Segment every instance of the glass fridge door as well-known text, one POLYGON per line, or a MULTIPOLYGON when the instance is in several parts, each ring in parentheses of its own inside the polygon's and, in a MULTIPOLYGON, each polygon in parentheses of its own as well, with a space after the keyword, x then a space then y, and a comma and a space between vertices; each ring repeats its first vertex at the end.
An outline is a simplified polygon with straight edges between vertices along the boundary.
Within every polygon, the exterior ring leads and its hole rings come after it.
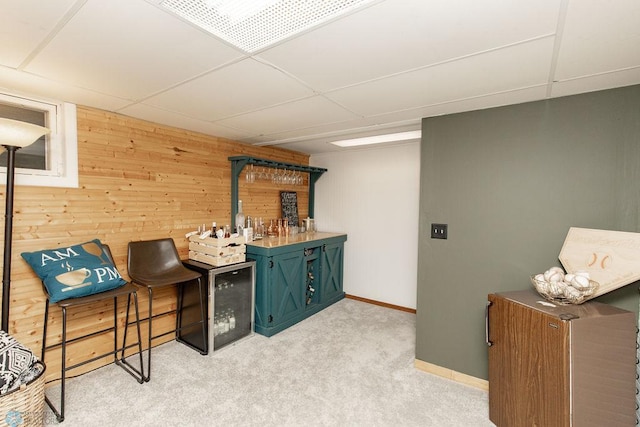
POLYGON ((212 298, 213 309, 210 332, 213 336, 214 351, 226 345, 251 334, 253 327, 252 323, 253 305, 253 266, 247 266, 235 270, 217 274, 213 277, 212 298))

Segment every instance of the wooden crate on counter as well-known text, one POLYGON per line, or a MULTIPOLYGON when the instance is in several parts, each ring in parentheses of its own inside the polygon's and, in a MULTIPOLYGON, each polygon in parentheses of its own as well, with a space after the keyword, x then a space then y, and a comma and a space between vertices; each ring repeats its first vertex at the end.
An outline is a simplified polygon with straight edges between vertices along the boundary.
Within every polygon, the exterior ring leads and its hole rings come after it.
POLYGON ((244 236, 225 238, 206 238, 202 239, 196 235, 189 237, 189 259, 198 261, 218 267, 246 261, 246 240, 244 236))

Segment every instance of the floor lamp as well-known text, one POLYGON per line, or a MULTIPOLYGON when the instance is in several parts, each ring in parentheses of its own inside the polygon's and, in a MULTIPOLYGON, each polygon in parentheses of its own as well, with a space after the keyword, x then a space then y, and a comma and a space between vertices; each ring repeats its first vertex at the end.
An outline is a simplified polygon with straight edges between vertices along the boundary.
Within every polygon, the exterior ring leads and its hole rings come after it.
POLYGON ((7 151, 6 185, 5 196, 6 201, 5 218, 4 245, 3 277, 2 288, 2 315, 1 326, 2 330, 8 333, 9 319, 10 293, 11 257, 12 235, 13 209, 14 174, 15 170, 15 154, 18 149, 25 147, 33 143, 41 137, 49 133, 49 129, 31 123, 3 118, 0 118, 0 143, 7 151))

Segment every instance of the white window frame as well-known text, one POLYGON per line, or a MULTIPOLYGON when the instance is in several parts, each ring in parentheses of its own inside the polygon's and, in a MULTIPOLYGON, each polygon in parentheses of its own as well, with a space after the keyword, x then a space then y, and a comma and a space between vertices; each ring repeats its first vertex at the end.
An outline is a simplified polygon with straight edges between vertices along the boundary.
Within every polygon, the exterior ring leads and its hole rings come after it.
MULTIPOLYGON (((48 141, 46 145, 47 155, 47 170, 43 170, 19 168, 15 169, 15 185, 78 188, 78 153, 76 105, 71 103, 51 101, 35 97, 9 94, 2 92, 0 96, 0 101, 9 104, 24 108, 32 109, 46 112, 46 126, 52 131, 48 136, 48 141)), ((0 167, 0 182, 6 182, 6 167, 0 167)))

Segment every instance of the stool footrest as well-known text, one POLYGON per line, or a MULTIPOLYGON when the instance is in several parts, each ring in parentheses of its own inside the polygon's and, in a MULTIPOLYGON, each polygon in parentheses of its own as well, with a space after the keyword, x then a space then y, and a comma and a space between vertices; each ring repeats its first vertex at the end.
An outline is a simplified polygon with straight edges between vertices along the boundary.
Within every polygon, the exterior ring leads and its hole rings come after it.
POLYGON ((127 294, 127 303, 124 324, 124 332, 121 346, 118 345, 118 296, 123 294, 110 295, 106 292, 103 299, 113 298, 113 326, 68 340, 67 339, 67 311, 70 307, 82 304, 58 304, 62 311, 62 335, 61 342, 50 346, 46 345, 49 305, 49 300, 46 301, 43 337, 43 347, 41 359, 44 363, 46 351, 54 348, 61 347, 61 365, 60 378, 54 381, 60 381, 60 402, 59 410, 45 394, 45 401, 51 409, 60 423, 64 420, 65 404, 65 387, 67 372, 112 355, 116 364, 131 375, 141 384, 145 381, 144 366, 142 352, 142 341, 137 294, 134 287, 133 291, 127 294), (69 344, 101 335, 113 331, 113 350, 100 354, 67 367, 66 351, 69 344), (131 325, 136 325, 136 332, 137 342, 127 345, 127 332, 131 325), (139 359, 139 369, 128 362, 125 358, 137 355, 139 359), (132 296, 135 310, 135 322, 129 322, 131 303, 132 296), (137 347, 137 353, 125 357, 125 350, 137 347))

